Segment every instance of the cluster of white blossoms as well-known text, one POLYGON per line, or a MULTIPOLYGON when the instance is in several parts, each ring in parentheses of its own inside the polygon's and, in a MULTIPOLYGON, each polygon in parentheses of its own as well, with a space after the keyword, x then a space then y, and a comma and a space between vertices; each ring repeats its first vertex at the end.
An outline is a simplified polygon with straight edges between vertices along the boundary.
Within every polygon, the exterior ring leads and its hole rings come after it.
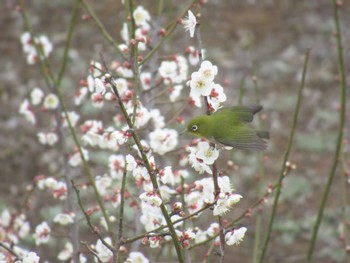
POLYGON ((20 40, 22 45, 23 52, 27 55, 27 63, 30 65, 34 64, 39 61, 38 60, 40 56, 41 59, 46 59, 50 55, 53 50, 53 46, 49 39, 45 36, 43 35, 39 37, 33 39, 30 33, 28 32, 24 32, 21 36, 20 40), (39 56, 37 52, 37 48, 40 49, 39 56))
POLYGON ((191 89, 190 96, 194 101, 199 101, 201 96, 205 96, 207 98, 209 109, 212 113, 213 112, 220 108, 222 102, 226 101, 227 98, 223 90, 223 87, 219 84, 214 83, 214 79, 218 72, 217 67, 207 60, 202 62, 200 67, 198 71, 192 73, 190 81, 187 82, 191 89))
POLYGON ((199 141, 197 145, 193 147, 187 147, 187 150, 189 153, 188 159, 190 163, 195 170, 201 174, 205 172, 209 173, 207 174, 212 174, 212 172, 210 166, 211 165, 216 161, 219 156, 219 151, 215 147, 211 146, 209 142, 205 141, 199 141))

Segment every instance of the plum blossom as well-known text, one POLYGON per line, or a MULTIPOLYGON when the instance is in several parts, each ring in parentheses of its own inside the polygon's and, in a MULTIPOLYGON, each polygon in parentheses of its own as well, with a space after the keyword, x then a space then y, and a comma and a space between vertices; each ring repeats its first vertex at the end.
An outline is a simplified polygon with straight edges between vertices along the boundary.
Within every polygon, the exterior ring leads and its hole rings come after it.
POLYGON ((140 252, 132 252, 128 255, 130 256, 126 259, 125 263, 149 263, 149 260, 140 252))
POLYGON ((64 226, 67 225, 71 224, 75 221, 74 220, 75 215, 74 214, 64 213, 60 213, 58 214, 54 217, 53 222, 64 226))
POLYGON ((70 259, 72 257, 73 253, 73 247, 71 243, 70 242, 66 242, 63 250, 59 252, 58 257, 57 255, 58 260, 62 261, 66 261, 70 259))
POLYGON ((94 81, 95 92, 99 94, 103 94, 102 95, 106 93, 106 87, 104 82, 99 78, 95 78, 94 81))
MULTIPOLYGON (((68 117, 72 126, 75 127, 80 118, 80 117, 76 112, 72 111, 71 112, 67 112, 68 117)), ((66 115, 63 111, 62 114, 62 118, 63 124, 62 122, 63 127, 67 127, 69 126, 68 123, 66 116, 66 115)))
POLYGON ((45 221, 40 224, 36 226, 35 230, 34 239, 35 237, 35 242, 37 246, 41 244, 46 243, 49 241, 50 237, 51 229, 47 223, 45 221))
MULTIPOLYGON (((69 163, 72 167, 76 167, 82 164, 82 160, 80 152, 77 150, 72 154, 69 159, 69 163)), ((86 161, 89 160, 89 153, 86 149, 82 148, 82 152, 86 161)))
MULTIPOLYGON (((147 124, 151 117, 150 113, 140 102, 136 110, 135 125, 134 123, 135 128, 139 128, 147 124)), ((125 105, 127 109, 129 116, 131 116, 134 114, 134 110, 133 101, 131 101, 125 105)))
POLYGON ((102 94, 100 93, 92 93, 91 95, 91 99, 92 105, 96 108, 102 108, 104 104, 104 98, 102 94))
POLYGON ((103 196, 104 195, 107 193, 107 188, 109 188, 112 182, 110 177, 108 176, 97 176, 95 180, 96 186, 98 190, 99 194, 103 196))
POLYGON ((31 101, 32 105, 39 105, 41 102, 44 96, 44 93, 40 88, 36 87, 31 91, 30 98, 31 96, 31 101))
POLYGON ((212 237, 219 233, 220 229, 220 225, 219 224, 215 222, 216 223, 212 223, 209 227, 206 232, 209 237, 212 237))
POLYGON ((246 227, 242 227, 238 229, 234 229, 226 234, 225 237, 225 241, 227 245, 232 245, 236 244, 236 245, 240 244, 243 240, 244 237, 247 230, 247 228, 246 227))
POLYGON ((200 68, 198 72, 207 82, 212 82, 217 74, 218 72, 217 66, 213 65, 210 61, 206 60, 202 62, 200 68))
POLYGON ((57 143, 58 141, 58 135, 56 133, 52 132, 46 133, 40 132, 37 134, 39 142, 44 145, 48 145, 51 146, 57 143))
POLYGON ((173 185, 175 184, 175 180, 174 175, 172 171, 172 167, 171 166, 167 166, 159 172, 161 182, 164 184, 168 184, 173 185))
MULTIPOLYGON (((102 243, 103 242, 99 239, 96 244, 95 248, 97 255, 101 261, 102 262, 108 262, 112 259, 113 255, 112 251, 102 243)), ((112 245, 112 242, 110 237, 107 237, 103 239, 107 244, 112 245)))
POLYGON ((59 102, 58 98, 55 94, 49 93, 51 94, 46 95, 44 99, 43 105, 45 109, 49 110, 53 110, 58 108, 59 102))
MULTIPOLYGON (((110 174, 111 178, 117 179, 121 179, 123 175, 125 167, 125 157, 122 155, 117 155, 113 154, 111 155, 110 155, 108 160, 109 164, 110 174)), ((127 156, 126 158, 128 158, 127 156)))
POLYGON ((19 110, 18 109, 19 114, 23 115, 27 120, 33 124, 35 124, 36 120, 34 113, 31 111, 30 106, 31 106, 28 100, 29 99, 25 99, 20 105, 19 110))
POLYGON ((215 161, 219 156, 219 150, 218 150, 214 147, 210 146, 210 144, 209 143, 205 141, 202 141, 197 144, 197 148, 196 157, 201 159, 204 162, 209 165, 213 164, 215 161))
POLYGON ((177 65, 175 61, 162 61, 162 62, 158 70, 159 73, 162 78, 170 82, 172 82, 175 78, 177 74, 177 65))
POLYGON ((143 192, 139 197, 142 201, 147 203, 151 205, 152 206, 158 206, 158 207, 162 204, 162 200, 158 194, 153 192, 143 192))
POLYGON ((163 225, 167 224, 162 214, 160 207, 156 206, 152 206, 151 204, 144 202, 141 203, 141 208, 142 214, 140 218, 140 222, 144 225, 146 231, 150 231, 162 225, 163 225))
POLYGON ((22 45, 23 52, 26 53, 27 57, 27 62, 30 66, 31 65, 35 64, 38 60, 38 58, 37 47, 41 49, 40 55, 42 60, 48 57, 51 53, 53 49, 53 45, 47 37, 43 35, 38 37, 36 37, 33 39, 29 32, 24 32, 21 36, 20 40, 22 45))
POLYGON ((211 81, 208 81, 203 75, 198 72, 193 72, 191 75, 191 79, 189 83, 189 84, 191 88, 190 96, 196 97, 201 96, 207 96, 210 94, 211 90, 211 81))
POLYGON ((156 129, 157 128, 163 128, 165 126, 164 117, 160 112, 159 109, 153 109, 150 111, 150 115, 153 123, 156 129))
POLYGON ((150 84, 151 86, 151 80, 152 76, 150 72, 142 72, 140 75, 141 85, 142 83, 143 90, 148 90, 151 88, 150 84))
POLYGON ((169 89, 169 95, 170 93, 169 97, 171 102, 174 102, 180 95, 183 88, 183 85, 177 85, 173 86, 173 87, 169 89))
POLYGON ((239 202, 242 197, 241 195, 235 194, 228 194, 228 195, 223 192, 222 191, 219 195, 219 197, 214 207, 213 214, 214 216, 221 215, 222 215, 229 211, 229 209, 237 203, 239 202))
POLYGON ((210 174, 211 174, 211 170, 209 166, 210 165, 214 163, 215 161, 219 156, 219 150, 215 149, 214 147, 210 146, 209 142, 205 141, 202 141, 198 143, 196 147, 188 147, 188 151, 190 152, 189 157, 189 162, 191 163, 193 168, 200 173, 202 173, 206 172, 210 174))
POLYGON ((197 21, 195 16, 189 9, 188 12, 188 17, 182 21, 183 24, 186 31, 189 31, 191 39, 192 38, 193 38, 195 32, 196 24, 197 26, 197 21))
POLYGON ((74 99, 74 104, 77 106, 79 106, 85 98, 86 97, 88 92, 88 88, 86 87, 81 87, 76 93, 74 99))
POLYGON ((34 252, 28 252, 23 258, 21 262, 24 263, 39 263, 40 257, 34 252))
POLYGON ((178 142, 178 135, 177 131, 172 129, 165 128, 163 129, 156 129, 149 134, 150 142, 150 146, 154 152, 159 154, 162 155, 172 150, 177 146, 178 142))
POLYGON ((135 21, 135 24, 139 26, 146 27, 148 26, 148 23, 151 19, 151 17, 148 11, 141 6, 139 6, 134 10, 133 15, 133 17, 135 21))

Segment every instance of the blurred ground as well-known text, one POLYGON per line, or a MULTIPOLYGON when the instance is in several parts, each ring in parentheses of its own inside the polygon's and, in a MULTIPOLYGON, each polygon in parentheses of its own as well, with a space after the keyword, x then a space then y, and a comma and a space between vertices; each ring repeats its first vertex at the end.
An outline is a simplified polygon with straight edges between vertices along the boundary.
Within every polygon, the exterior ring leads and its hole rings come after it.
MULTIPOLYGON (((309 68, 295 141, 290 161, 299 167, 286 180, 269 251, 268 262, 303 262, 316 213, 333 157, 338 124, 338 91, 336 79, 337 66, 331 1, 276 1, 271 0, 229 1, 209 1, 202 10, 201 31, 207 58, 217 64, 221 81, 228 80, 227 91, 229 98, 225 105, 237 104, 240 81, 245 78, 244 102, 248 104, 257 102, 252 79, 254 63, 257 73, 261 102, 264 106, 267 119, 265 126, 271 130, 271 143, 267 157, 264 183, 276 181, 285 149, 298 89, 305 50, 311 49, 309 68), (247 43, 252 37, 254 44, 248 48, 247 43)), ((0 146, 1 183, 0 188, 0 209, 7 204, 20 204, 25 187, 34 176, 47 170, 47 161, 42 157, 43 147, 37 144, 35 130, 17 113, 19 105, 34 86, 44 86, 36 67, 27 65, 18 39, 24 30, 22 19, 14 10, 15 1, 8 0, 0 3, 0 146)), ((81 11, 75 35, 66 76, 62 86, 71 95, 81 79, 85 77, 90 59, 98 59, 100 50, 111 55, 112 50, 102 38, 94 25, 81 19, 81 11)), ((35 31, 49 36, 58 52, 52 60, 53 66, 58 66, 65 39, 65 27, 69 20, 72 7, 70 2, 34 0, 26 3, 35 31)), ((330 194, 316 250, 316 262, 344 262, 343 243, 339 240, 341 187, 339 171, 330 194)), ((243 168, 234 176, 235 188, 245 196, 241 210, 256 200, 256 164, 259 157, 255 154, 247 156, 237 153, 233 160, 243 168)), ((93 2, 92 6, 112 35, 119 39, 120 24, 123 14, 119 2, 113 1, 93 2)), ((349 2, 344 2, 341 15, 345 61, 347 65, 350 58, 349 46, 350 30, 349 2)), ((179 26, 174 36, 166 42, 163 52, 176 50, 181 53, 187 45, 195 45, 194 39, 184 38, 183 29, 179 26)), ((250 262, 254 239, 250 238, 240 246, 231 250, 232 258, 239 257, 235 262, 250 262)), ((157 20, 164 25, 180 11, 178 1, 165 2, 165 14, 157 20)), ((245 222, 249 229, 248 236, 253 238, 254 218, 245 222)), ((141 1, 154 17, 155 12, 150 1, 141 1)), ((263 212, 263 222, 267 221, 269 209, 263 212)), ((349 139, 348 126, 344 136, 349 139)))

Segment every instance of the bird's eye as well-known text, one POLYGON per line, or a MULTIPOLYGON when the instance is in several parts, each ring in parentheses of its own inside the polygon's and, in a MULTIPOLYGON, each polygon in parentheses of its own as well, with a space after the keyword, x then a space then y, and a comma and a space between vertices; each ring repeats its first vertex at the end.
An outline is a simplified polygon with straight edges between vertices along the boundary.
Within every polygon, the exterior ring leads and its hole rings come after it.
POLYGON ((197 125, 193 125, 191 128, 193 132, 194 130, 194 132, 198 130, 198 126, 197 125))

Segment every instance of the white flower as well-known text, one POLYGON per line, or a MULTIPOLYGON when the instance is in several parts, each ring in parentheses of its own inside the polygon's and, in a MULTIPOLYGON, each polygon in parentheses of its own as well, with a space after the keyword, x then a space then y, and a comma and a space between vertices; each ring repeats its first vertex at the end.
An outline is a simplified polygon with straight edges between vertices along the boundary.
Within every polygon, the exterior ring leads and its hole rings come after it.
POLYGON ((151 19, 149 12, 142 7, 143 6, 139 6, 134 10, 133 15, 133 17, 135 21, 135 24, 139 26, 145 26, 151 19))
POLYGON ((52 132, 48 133, 44 133, 40 132, 37 134, 39 142, 44 145, 49 145, 51 146, 57 143, 58 142, 58 138, 57 134, 52 132))
POLYGON ((195 106, 199 108, 203 107, 202 106, 202 97, 201 99, 200 95, 196 95, 190 94, 189 101, 190 102, 188 102, 190 106, 195 106))
POLYGON ((107 189, 111 184, 111 178, 107 176, 102 176, 104 177, 98 176, 97 175, 95 183, 98 190, 99 194, 103 196, 104 195, 107 193, 107 189))
POLYGON ((196 157, 199 158, 205 163, 209 165, 213 164, 219 156, 219 150, 218 150, 211 146, 210 145, 209 143, 205 141, 202 141, 198 143, 197 148, 196 157))
POLYGON ((80 105, 85 98, 88 92, 88 88, 86 87, 81 87, 76 93, 74 99, 74 104, 78 106, 79 105, 80 105))
POLYGON ((174 102, 179 96, 180 95, 183 88, 183 85, 177 85, 173 86, 173 87, 169 89, 170 93, 169 97, 171 102, 174 102))
POLYGON ((188 16, 187 18, 183 20, 183 23, 185 30, 190 32, 190 37, 192 38, 194 35, 195 30, 197 23, 197 21, 195 16, 189 9, 188 12, 188 16))
POLYGON ((212 82, 217 74, 218 72, 217 66, 213 65, 210 61, 207 60, 202 62, 200 68, 198 72, 200 74, 204 77, 207 82, 212 82))
POLYGON ((40 257, 38 256, 37 255, 35 252, 29 252, 23 257, 22 262, 23 263, 39 263, 40 257))
POLYGON ((35 229, 35 233, 34 235, 35 241, 37 246, 43 243, 47 243, 49 241, 50 237, 51 230, 49 226, 46 222, 42 222, 42 223, 38 225, 35 229))
POLYGON ((125 262, 126 263, 149 263, 149 260, 140 252, 131 252, 129 255, 129 256, 125 262))
POLYGON ((140 75, 141 85, 142 83, 143 90, 148 90, 152 87, 150 85, 151 83, 151 73, 149 72, 142 72, 140 75))
MULTIPOLYGON (((82 164, 82 160, 81 155, 79 151, 77 151, 72 155, 71 155, 69 159, 69 163, 72 167, 76 167, 82 164)), ((82 148, 82 152, 86 161, 89 160, 89 153, 86 149, 82 148)))
POLYGON ((104 98, 102 94, 98 93, 95 93, 91 94, 91 99, 92 105, 96 108, 102 108, 104 104, 104 98))
POLYGON ((209 166, 200 159, 197 158, 196 154, 192 153, 190 153, 188 157, 189 162, 191 163, 193 168, 198 172, 201 174, 203 174, 205 172, 209 174, 213 173, 212 172, 209 166))
MULTIPOLYGON (((72 126, 74 127, 77 123, 79 121, 80 117, 76 112, 72 111, 71 112, 67 112, 68 116, 69 119, 72 126)), ((62 122, 63 127, 68 127, 68 122, 66 118, 66 115, 63 111, 62 116, 63 124, 62 122)))
POLYGON ((58 214, 57 214, 53 220, 53 222, 57 223, 64 226, 67 225, 74 223, 74 213, 73 215, 66 213, 60 213, 58 214))
POLYGON ((64 200, 67 198, 67 186, 65 182, 57 182, 57 183, 54 188, 51 189, 53 196, 55 199, 64 200))
MULTIPOLYGON (((135 125, 134 123, 135 128, 139 128, 147 124, 148 121, 150 120, 151 116, 148 110, 140 104, 137 108, 136 110, 135 125)), ((132 116, 134 112, 133 102, 131 101, 127 104, 126 105, 128 114, 130 115, 128 116, 132 116)))
POLYGON ((95 78, 94 81, 95 92, 103 95, 104 93, 105 95, 106 89, 105 85, 101 79, 97 78, 95 78))
POLYGON ((5 228, 9 226, 11 222, 11 212, 10 214, 9 210, 5 209, 5 211, 4 209, 0 216, 0 226, 5 228))
POLYGON ((128 28, 128 24, 124 22, 123 25, 122 29, 120 33, 121 37, 123 40, 123 41, 127 43, 128 41, 129 43, 129 37, 128 28))
POLYGON ((233 231, 228 232, 225 236, 225 240, 227 245, 232 245, 237 244, 237 245, 241 243, 242 242, 244 237, 247 230, 248 229, 244 227, 240 227, 242 228, 231 230, 233 231))
POLYGON ((114 81, 114 82, 120 96, 122 96, 124 93, 128 88, 128 83, 126 79, 124 78, 119 78, 114 81))
POLYGON ((29 222, 24 222, 19 226, 18 235, 19 237, 23 239, 29 234, 30 230, 30 226, 29 222))
POLYGON ((59 101, 56 95, 51 93, 47 95, 44 99, 43 105, 45 109, 57 109, 58 105, 59 105, 59 101))
POLYGON ((49 56, 53 49, 53 45, 52 44, 48 38, 48 37, 43 35, 41 36, 40 36, 38 40, 36 40, 41 47, 44 53, 45 58, 47 58, 49 56))
POLYGON ((208 236, 212 237, 219 233, 220 229, 220 227, 218 223, 212 223, 209 227, 206 232, 207 232, 208 236))
POLYGON ((178 142, 178 134, 176 130, 170 129, 164 128, 166 129, 156 129, 152 132, 149 134, 150 142, 150 146, 154 152, 158 153, 158 154, 162 155, 172 150, 177 146, 178 142))
MULTIPOLYGON (((111 154, 108 160, 109 162, 110 176, 115 179, 121 179, 123 175, 125 166, 125 159, 123 155, 119 155, 111 154)), ((129 156, 125 157, 128 158, 128 157, 129 156)))
POLYGON ((210 94, 211 90, 211 82, 206 79, 203 75, 198 72, 193 72, 191 75, 190 85, 191 89, 190 96, 195 97, 197 97, 201 95, 203 96, 207 96, 210 94))
POLYGON ((172 82, 175 77, 176 77, 177 73, 177 65, 175 61, 162 61, 162 62, 158 70, 159 73, 161 77, 172 82))
POLYGON ((58 257, 57 255, 58 260, 62 261, 66 261, 70 259, 72 257, 73 253, 73 247, 71 243, 70 242, 66 242, 66 243, 63 250, 60 253, 59 251, 58 257))
POLYGON ((53 189, 57 187, 57 183, 58 183, 56 179, 52 177, 48 177, 44 179, 44 186, 50 189, 53 189))
MULTIPOLYGON (((104 245, 100 239, 97 242, 95 247, 97 255, 101 261, 102 262, 108 262, 112 259, 113 255, 113 253, 109 248, 104 245)), ((103 239, 107 244, 111 245, 112 243, 111 238, 107 237, 103 239)))
POLYGON ((44 95, 43 91, 39 88, 37 87, 35 87, 32 91, 30 95, 31 97, 31 102, 33 105, 37 105, 40 104, 44 96, 44 95))
POLYGON ((160 179, 163 184, 169 184, 173 185, 175 184, 175 180, 174 175, 172 171, 172 167, 171 166, 167 166, 159 172, 159 174, 161 179, 160 179))
POLYGON ((128 154, 125 158, 126 162, 127 171, 132 171, 138 166, 136 161, 135 159, 132 155, 128 154))
POLYGON ((165 126, 164 117, 160 112, 159 109, 153 109, 150 111, 150 115, 154 124, 155 128, 163 128, 165 126))
POLYGON ((229 205, 227 201, 227 199, 224 194, 224 196, 223 198, 219 198, 216 203, 214 207, 213 214, 215 216, 222 215, 229 211, 230 206, 229 205))
POLYGON ((155 206, 159 207, 162 203, 162 200, 158 194, 151 192, 143 192, 139 197, 142 201, 147 203, 151 205, 151 206, 155 206))

